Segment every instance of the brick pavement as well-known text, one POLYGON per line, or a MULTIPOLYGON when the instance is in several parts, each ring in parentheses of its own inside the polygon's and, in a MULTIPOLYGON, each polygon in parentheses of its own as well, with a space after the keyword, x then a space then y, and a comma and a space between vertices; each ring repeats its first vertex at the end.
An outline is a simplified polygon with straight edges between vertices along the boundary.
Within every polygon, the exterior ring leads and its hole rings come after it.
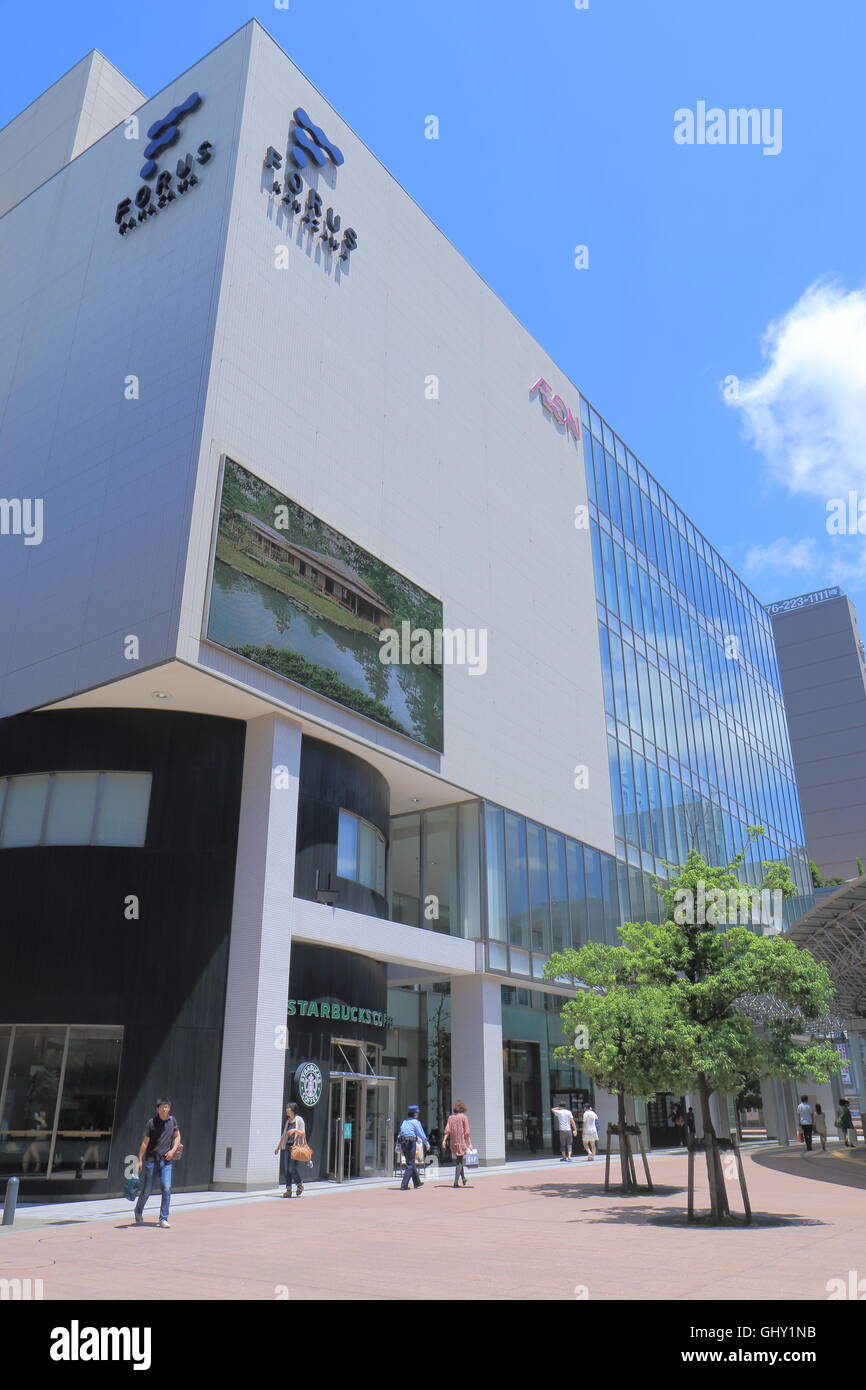
MULTIPOLYGON (((290 1202, 278 1198, 172 1210, 172 1230, 157 1228, 157 1200, 151 1199, 144 1228, 133 1226, 131 1205, 120 1218, 6 1231, 0 1237, 0 1278, 42 1278, 45 1299, 391 1300, 411 1298, 454 1300, 762 1299, 825 1300, 827 1280, 846 1277, 851 1269, 866 1277, 866 1191, 789 1172, 777 1172, 745 1156, 747 1180, 758 1223, 750 1229, 707 1230, 663 1223, 685 1208, 686 1156, 652 1156, 651 1167, 658 1191, 629 1198, 603 1192, 603 1161, 483 1174, 469 1188, 454 1191, 447 1179, 404 1194, 392 1186, 341 1191, 318 1190, 290 1202), (779 1224, 764 1224, 768 1212, 779 1224)), ((815 1155, 801 1163, 832 1163, 836 1159, 815 1155)))

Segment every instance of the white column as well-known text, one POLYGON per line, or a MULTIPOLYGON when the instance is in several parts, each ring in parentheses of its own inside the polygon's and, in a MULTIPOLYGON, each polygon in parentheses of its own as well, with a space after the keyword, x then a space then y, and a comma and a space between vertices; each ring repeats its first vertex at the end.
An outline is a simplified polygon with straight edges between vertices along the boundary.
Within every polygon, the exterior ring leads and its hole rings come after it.
POLYGON ((283 1101, 285 1054, 277 1030, 285 1027, 288 994, 301 738, 301 726, 280 716, 269 715, 248 722, 246 736, 214 1164, 214 1185, 223 1188, 246 1188, 278 1185, 278 1162, 274 1155, 283 1101))
POLYGON ((502 1042, 501 980, 489 976, 469 975, 451 977, 452 1069, 452 1101, 463 1100, 468 1108, 472 1135, 482 1166, 503 1163, 505 1158, 504 1089, 502 1042))
MULTIPOLYGON (((595 1109, 598 1115, 599 1152, 605 1151, 607 1140, 607 1124, 618 1124, 618 1097, 596 1084, 595 1089, 595 1109)), ((612 1147, 611 1151, 615 1153, 619 1151, 619 1141, 618 1136, 612 1136, 611 1143, 612 1147)))

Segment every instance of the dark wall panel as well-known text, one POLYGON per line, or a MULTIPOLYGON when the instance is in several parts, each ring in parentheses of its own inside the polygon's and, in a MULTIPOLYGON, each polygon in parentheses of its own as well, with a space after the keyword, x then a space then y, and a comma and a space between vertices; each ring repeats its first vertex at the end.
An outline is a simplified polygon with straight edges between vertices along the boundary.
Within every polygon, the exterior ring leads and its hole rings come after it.
MULTIPOLYGON (((174 1177, 178 1187, 207 1186, 211 1179, 245 728, 243 722, 167 711, 91 710, 20 715, 0 722, 0 774, 68 770, 132 770, 153 772, 153 781, 146 844, 141 848, 66 846, 0 850, 0 946, 5 966, 0 977, 0 1022, 116 1024, 125 1028, 109 1180, 80 1180, 73 1187, 77 1194, 116 1192, 122 1185, 124 1156, 137 1151, 143 1126, 158 1093, 169 1094, 184 1135, 185 1155, 174 1177), (124 904, 130 894, 139 898, 140 920, 125 920, 124 904)), ((63 1194, 64 1181, 23 1180, 22 1191, 47 1197, 63 1194)))
POLYGON ((374 768, 360 758, 328 743, 305 737, 302 746, 299 796, 295 895, 315 901, 317 870, 321 887, 326 887, 331 875, 338 894, 337 903, 339 907, 380 917, 388 917, 387 898, 356 882, 336 877, 339 809, 344 809, 363 818, 381 830, 387 841, 389 833, 390 793, 387 780, 374 768))

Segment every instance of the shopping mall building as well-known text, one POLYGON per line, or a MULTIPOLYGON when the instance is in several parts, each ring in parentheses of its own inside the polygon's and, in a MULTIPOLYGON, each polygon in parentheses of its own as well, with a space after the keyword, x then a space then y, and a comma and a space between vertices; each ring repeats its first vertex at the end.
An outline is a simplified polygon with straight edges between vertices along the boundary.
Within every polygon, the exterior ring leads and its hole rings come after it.
MULTIPOLYGON (((0 533, 0 898, 4 909, 0 995, 0 1173, 24 1173, 25 1191, 117 1192, 156 1095, 170 1095, 187 1144, 180 1187, 271 1187, 284 1099, 300 1100, 322 1178, 389 1172, 397 1116, 416 1100, 430 1128, 453 1098, 466 1101, 483 1163, 529 1154, 528 1120, 537 1115, 549 1150, 551 1104, 593 1094, 604 1123, 614 1103, 555 1053, 566 987, 543 979, 549 954, 573 943, 613 940, 621 920, 658 917, 650 875, 697 843, 717 863, 741 847, 749 824, 767 828, 748 861, 786 859, 803 896, 785 905, 791 921, 812 901, 770 620, 753 595, 621 440, 258 23, 252 21, 150 100, 94 52, 0 132, 2 299, 0 533)), ((639 1114, 656 1144, 670 1137, 663 1096, 639 1114)))

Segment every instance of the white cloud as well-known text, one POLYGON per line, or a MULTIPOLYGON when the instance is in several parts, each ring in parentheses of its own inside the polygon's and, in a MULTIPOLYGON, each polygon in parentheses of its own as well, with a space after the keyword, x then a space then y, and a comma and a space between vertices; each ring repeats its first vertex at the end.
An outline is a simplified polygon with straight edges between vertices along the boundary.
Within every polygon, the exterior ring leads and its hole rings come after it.
POLYGON ((765 546, 752 546, 747 550, 744 561, 744 568, 747 573, 764 572, 782 573, 814 570, 818 565, 815 542, 810 539, 792 541, 786 537, 780 537, 765 546))
POLYGON ((765 460, 774 479, 786 485, 791 492, 825 498, 843 496, 851 489, 866 493, 866 291, 846 291, 832 282, 822 281, 811 285, 791 310, 768 326, 761 342, 767 364, 761 376, 739 383, 739 395, 732 399, 725 393, 728 404, 741 410, 748 435, 765 460))

